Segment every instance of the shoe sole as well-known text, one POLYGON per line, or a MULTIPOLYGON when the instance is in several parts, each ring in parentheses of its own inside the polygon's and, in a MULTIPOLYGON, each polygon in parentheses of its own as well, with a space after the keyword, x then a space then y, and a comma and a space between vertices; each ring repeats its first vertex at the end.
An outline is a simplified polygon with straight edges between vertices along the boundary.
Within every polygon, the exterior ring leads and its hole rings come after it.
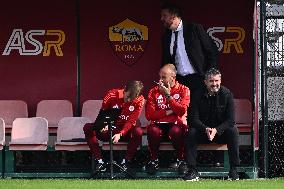
POLYGON ((106 168, 103 169, 98 172, 105 172, 106 170, 106 168))
POLYGON ((228 178, 229 181, 239 181, 240 179, 239 178, 237 179, 228 178))
POLYGON ((191 182, 199 181, 199 177, 196 177, 198 178, 187 180, 184 181, 191 182))
POLYGON ((102 169, 101 169, 97 171, 94 171, 94 174, 97 174, 102 172, 106 172, 106 168, 102 169))

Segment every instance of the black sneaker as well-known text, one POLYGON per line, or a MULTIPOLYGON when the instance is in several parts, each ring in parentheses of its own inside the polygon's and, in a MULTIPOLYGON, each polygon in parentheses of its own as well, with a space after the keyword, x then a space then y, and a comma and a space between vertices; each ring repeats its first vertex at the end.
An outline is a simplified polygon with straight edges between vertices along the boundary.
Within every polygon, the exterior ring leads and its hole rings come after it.
POLYGON ((123 169, 125 172, 128 168, 130 166, 125 163, 127 162, 122 162, 120 165, 123 169))
POLYGON ((175 160, 174 161, 170 163, 169 168, 173 169, 178 170, 180 165, 182 164, 180 163, 185 164, 185 161, 184 161, 177 159, 175 160))
POLYGON ((126 161, 121 163, 120 165, 123 169, 123 171, 124 171, 130 176, 133 178, 135 178, 136 174, 133 168, 132 167, 132 162, 126 160, 126 161))
POLYGON ((183 180, 188 181, 198 181, 199 179, 199 175, 197 171, 193 169, 189 169, 183 178, 183 180))
POLYGON ((179 166, 178 161, 173 161, 175 162, 171 162, 169 166, 169 168, 177 170, 179 166))
POLYGON ((127 161, 122 161, 120 164, 120 165, 123 169, 125 171, 132 168, 131 163, 132 162, 125 160, 127 161))
POLYGON ((152 175, 156 173, 159 168, 159 164, 158 160, 154 160, 156 161, 150 161, 146 166, 146 171, 147 173, 152 175))
POLYGON ((185 161, 179 161, 178 159, 178 172, 179 174, 183 174, 187 173, 188 167, 187 169, 187 165, 185 161))
POLYGON ((106 170, 106 168, 105 163, 102 163, 96 162, 96 164, 95 168, 93 172, 93 175, 95 175, 99 173, 107 171, 106 170))
POLYGON ((218 167, 223 167, 224 165, 224 164, 219 162, 215 162, 215 166, 218 167))
POLYGON ((236 169, 231 169, 228 174, 228 180, 239 180, 239 176, 236 169))

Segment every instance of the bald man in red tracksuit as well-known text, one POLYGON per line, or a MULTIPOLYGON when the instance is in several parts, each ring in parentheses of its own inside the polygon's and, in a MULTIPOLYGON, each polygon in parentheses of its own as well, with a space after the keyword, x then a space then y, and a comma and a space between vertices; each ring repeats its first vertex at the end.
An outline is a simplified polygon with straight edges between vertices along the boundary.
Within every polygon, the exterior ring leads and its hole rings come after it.
MULTIPOLYGON (((112 130, 114 135, 113 139, 118 141, 121 137, 126 140, 129 141, 125 158, 121 164, 125 164, 133 159, 138 147, 141 145, 143 132, 140 126, 136 126, 136 121, 140 115, 145 101, 143 96, 138 96, 132 100, 128 102, 124 102, 125 89, 113 89, 108 92, 104 98, 102 105, 102 109, 118 108, 122 108, 122 111, 118 119, 115 123, 116 128, 112 130), (116 139, 118 136, 118 140, 116 139)), ((105 169, 103 160, 98 141, 98 139, 102 141, 109 141, 109 131, 97 131, 93 130, 93 124, 87 124, 83 127, 86 139, 91 151, 91 155, 97 160, 97 164, 95 172, 99 172, 105 169)))
POLYGON ((177 156, 179 163, 179 172, 185 172, 186 166, 184 160, 185 160, 184 143, 185 134, 188 128, 186 119, 190 98, 190 91, 186 86, 179 84, 174 78, 173 85, 170 90, 170 94, 166 95, 160 92, 159 86, 154 87, 150 90, 146 104, 146 108, 145 113, 147 119, 151 121, 151 124, 147 126, 147 132, 148 142, 151 159, 149 163, 146 167, 147 173, 154 174, 158 169, 158 154, 160 143, 165 134, 166 136, 172 143, 177 152, 177 156), (157 123, 169 123, 167 128, 160 128, 157 123))

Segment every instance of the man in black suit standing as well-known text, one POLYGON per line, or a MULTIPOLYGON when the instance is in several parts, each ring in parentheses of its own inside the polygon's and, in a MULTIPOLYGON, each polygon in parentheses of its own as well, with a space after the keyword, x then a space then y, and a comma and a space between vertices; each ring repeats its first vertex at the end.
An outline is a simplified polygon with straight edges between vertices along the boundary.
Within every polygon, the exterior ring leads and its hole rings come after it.
POLYGON ((192 23, 188 23, 183 20, 181 16, 181 11, 179 7, 173 4, 166 4, 162 6, 161 13, 161 21, 166 28, 166 31, 162 39, 162 66, 166 64, 171 63, 175 65, 177 69, 177 76, 176 78, 178 82, 190 88, 191 94, 195 92, 199 88, 203 85, 204 74, 208 69, 217 67, 218 49, 213 41, 200 24, 192 23))
POLYGON ((230 168, 229 175, 229 179, 238 180, 239 176, 236 168, 240 162, 239 156, 238 131, 235 125, 234 112, 234 106, 233 95, 230 90, 221 85, 221 73, 216 69, 212 68, 206 72, 204 81, 206 87, 197 91, 192 98, 189 117, 189 122, 190 128, 185 142, 186 144, 186 152, 188 168, 188 172, 183 179, 187 181, 194 181, 199 179, 199 175, 196 168, 197 146, 200 143, 209 143, 213 142, 218 143, 227 144, 229 157, 230 168))

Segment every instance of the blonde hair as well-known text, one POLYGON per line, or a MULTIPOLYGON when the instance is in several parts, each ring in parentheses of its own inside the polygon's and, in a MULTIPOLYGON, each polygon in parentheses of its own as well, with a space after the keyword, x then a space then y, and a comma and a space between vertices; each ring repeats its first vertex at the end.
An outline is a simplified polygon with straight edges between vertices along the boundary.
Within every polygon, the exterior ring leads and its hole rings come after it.
POLYGON ((143 87, 144 87, 142 82, 141 81, 137 81, 133 80, 135 81, 128 81, 126 85, 125 86, 125 91, 129 92, 130 93, 129 98, 132 99, 136 98, 137 97, 141 94, 143 87))

